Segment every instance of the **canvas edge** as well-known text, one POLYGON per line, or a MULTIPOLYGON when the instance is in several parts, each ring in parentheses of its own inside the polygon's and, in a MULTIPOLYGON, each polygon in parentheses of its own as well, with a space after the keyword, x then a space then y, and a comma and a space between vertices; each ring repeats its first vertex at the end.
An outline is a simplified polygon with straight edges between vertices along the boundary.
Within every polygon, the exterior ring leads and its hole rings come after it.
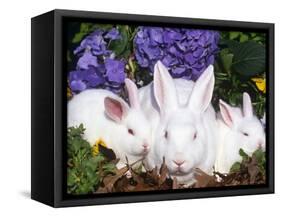
POLYGON ((88 205, 94 205, 120 203, 143 202, 168 200, 183 199, 208 198, 212 197, 235 196, 261 194, 274 193, 274 23, 261 23, 234 21, 209 20, 205 19, 182 18, 174 17, 152 16, 144 15, 122 14, 96 12, 92 12, 65 10, 59 10, 57 9, 53 11, 55 19, 54 24, 55 31, 54 32, 55 39, 54 46, 54 59, 55 63, 54 68, 55 95, 54 102, 55 102, 54 107, 55 112, 54 117, 55 124, 54 125, 55 140, 54 159, 54 207, 62 207, 88 205), (110 21, 115 19, 134 20, 148 22, 152 20, 156 22, 174 23, 175 22, 184 24, 189 23, 195 24, 200 22, 200 25, 209 26, 217 25, 221 27, 228 27, 231 25, 236 28, 254 28, 268 30, 270 39, 269 44, 269 52, 267 58, 269 58, 269 83, 268 87, 269 97, 269 128, 272 133, 270 134, 269 145, 270 150, 269 155, 269 164, 270 170, 269 177, 269 183, 268 187, 253 189, 225 190, 217 190, 206 192, 191 192, 187 194, 186 192, 174 193, 153 193, 153 195, 140 195, 128 196, 112 197, 81 199, 64 199, 62 193, 62 158, 62 136, 60 133, 62 122, 61 114, 62 110, 62 103, 61 99, 62 85, 61 83, 62 79, 62 48, 61 44, 62 34, 61 30, 63 17, 74 17, 106 19, 110 21))

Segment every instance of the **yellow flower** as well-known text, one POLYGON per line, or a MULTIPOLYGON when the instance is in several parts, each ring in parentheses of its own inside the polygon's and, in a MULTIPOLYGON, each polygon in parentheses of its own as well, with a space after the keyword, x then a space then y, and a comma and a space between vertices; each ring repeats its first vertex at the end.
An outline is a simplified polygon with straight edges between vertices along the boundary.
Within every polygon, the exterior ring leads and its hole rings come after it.
POLYGON ((258 89, 259 90, 264 93, 266 93, 266 79, 264 78, 254 78, 250 79, 254 82, 255 82, 256 85, 258 89))
POLYGON ((99 151, 99 146, 107 147, 105 143, 102 139, 100 139, 96 141, 92 148, 92 152, 93 156, 95 156, 99 154, 100 150, 99 151))
POLYGON ((72 93, 69 87, 67 87, 67 97, 69 100, 72 96, 72 93))

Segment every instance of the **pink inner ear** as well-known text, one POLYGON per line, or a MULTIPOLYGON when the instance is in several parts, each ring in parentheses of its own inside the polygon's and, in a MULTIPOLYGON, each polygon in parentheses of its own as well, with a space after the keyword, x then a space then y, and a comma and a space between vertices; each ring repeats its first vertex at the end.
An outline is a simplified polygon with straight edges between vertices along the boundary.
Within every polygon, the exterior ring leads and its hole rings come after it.
POLYGON ((108 97, 104 99, 105 110, 108 116, 112 119, 117 122, 120 122, 122 118, 123 114, 123 110, 120 102, 114 99, 108 97))
POLYGON ((137 88, 133 82, 129 79, 125 79, 125 82, 128 94, 129 100, 131 107, 135 108, 139 108, 140 107, 139 102, 138 96, 138 92, 137 88))
POLYGON ((220 103, 220 109, 222 117, 225 123, 230 127, 232 127, 233 123, 233 120, 229 110, 228 110, 227 106, 226 106, 222 103, 220 103))
POLYGON ((165 114, 170 111, 176 108, 177 108, 178 104, 177 94, 175 85, 172 78, 167 69, 159 60, 155 65, 154 70, 154 78, 153 82, 154 94, 156 101, 160 109, 160 114, 165 114))

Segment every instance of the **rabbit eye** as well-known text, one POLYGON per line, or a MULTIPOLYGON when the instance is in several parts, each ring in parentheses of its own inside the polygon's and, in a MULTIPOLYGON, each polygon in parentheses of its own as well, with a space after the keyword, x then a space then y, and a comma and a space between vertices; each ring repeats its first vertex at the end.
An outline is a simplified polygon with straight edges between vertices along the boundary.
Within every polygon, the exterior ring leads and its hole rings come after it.
POLYGON ((168 131, 165 131, 164 137, 167 139, 168 137, 168 131))
POLYGON ((193 140, 195 140, 197 137, 197 132, 195 132, 193 136, 193 140))
POLYGON ((249 134, 244 132, 243 133, 244 136, 249 136, 249 134))
POLYGON ((128 129, 128 133, 132 135, 134 135, 134 131, 132 129, 128 129))

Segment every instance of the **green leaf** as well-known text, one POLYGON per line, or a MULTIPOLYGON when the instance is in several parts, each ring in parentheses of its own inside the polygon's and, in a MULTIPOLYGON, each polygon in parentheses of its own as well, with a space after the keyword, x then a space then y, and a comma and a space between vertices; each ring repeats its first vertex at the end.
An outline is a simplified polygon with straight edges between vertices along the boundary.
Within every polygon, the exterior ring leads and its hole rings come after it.
POLYGON ((74 185, 76 181, 75 171, 70 169, 68 169, 67 172, 67 185, 70 186, 74 185))
POLYGON ((258 34, 256 33, 250 33, 251 38, 252 37, 254 37, 258 34))
POLYGON ((81 23, 80 27, 80 31, 74 35, 74 38, 72 39, 72 43, 76 43, 80 42, 83 38, 85 36, 92 31, 93 31, 93 29, 94 25, 91 23, 81 23))
POLYGON ((243 162, 244 160, 248 160, 249 158, 249 156, 245 153, 243 149, 239 149, 239 154, 242 158, 243 162))
POLYGON ((232 40, 238 38, 241 32, 229 32, 229 38, 232 40))
POLYGON ((220 42, 224 45, 226 45, 231 52, 232 52, 232 51, 235 47, 239 46, 240 43, 238 41, 234 40, 221 39, 220 42))
POLYGON ((262 162, 265 161, 265 151, 264 153, 261 149, 257 149, 253 154, 256 158, 258 162, 262 162))
POLYGON ((245 42, 249 40, 249 36, 246 34, 241 34, 239 42, 240 41, 241 42, 245 42))
POLYGON ((230 70, 232 63, 233 58, 233 54, 229 53, 228 49, 223 49, 220 53, 220 55, 223 67, 226 72, 228 72, 230 70))
POLYGON ((241 163, 237 162, 236 162, 231 166, 230 173, 239 172, 241 167, 241 163))
POLYGON ((75 35, 73 39, 72 38, 72 43, 77 43, 81 41, 82 39, 86 34, 87 33, 80 32, 76 34, 75 35))
POLYGON ((116 169, 116 165, 112 163, 106 163, 108 164, 104 164, 103 167, 104 172, 109 173, 111 173, 115 171, 116 169))
POLYGON ((101 30, 105 30, 106 31, 111 29, 112 27, 113 29, 113 25, 111 24, 94 24, 93 26, 93 30, 97 30, 97 29, 101 30))
POLYGON ((265 152, 260 149, 257 149, 253 154, 253 155, 256 159, 258 163, 258 165, 260 169, 263 173, 265 173, 266 161, 265 152))
POLYGON ((110 42, 109 45, 109 49, 114 51, 114 52, 116 56, 120 56, 123 52, 125 52, 129 39, 128 31, 128 27, 123 25, 118 25, 117 28, 120 33, 121 37, 121 39, 115 40, 110 42))
POLYGON ((72 43, 78 43, 87 35, 93 31, 97 29, 108 30, 112 28, 114 26, 111 24, 101 24, 85 23, 81 23, 80 27, 80 31, 75 34, 72 40, 72 43))
POLYGON ((77 195, 82 194, 87 194, 96 191, 100 185, 102 178, 102 176, 116 171, 116 165, 108 161, 106 157, 101 154, 94 156, 92 154, 92 148, 88 142, 82 138, 85 130, 82 124, 77 127, 72 127, 68 128, 67 140, 68 142, 67 151, 68 155, 67 182, 67 193, 77 195))
POLYGON ((233 71, 245 76, 253 76, 260 73, 264 72, 265 68, 265 59, 266 61, 265 47, 262 45, 256 42, 252 41, 246 41, 248 42, 240 43, 229 43, 229 47, 232 52, 234 56, 233 58, 232 67, 233 71))

